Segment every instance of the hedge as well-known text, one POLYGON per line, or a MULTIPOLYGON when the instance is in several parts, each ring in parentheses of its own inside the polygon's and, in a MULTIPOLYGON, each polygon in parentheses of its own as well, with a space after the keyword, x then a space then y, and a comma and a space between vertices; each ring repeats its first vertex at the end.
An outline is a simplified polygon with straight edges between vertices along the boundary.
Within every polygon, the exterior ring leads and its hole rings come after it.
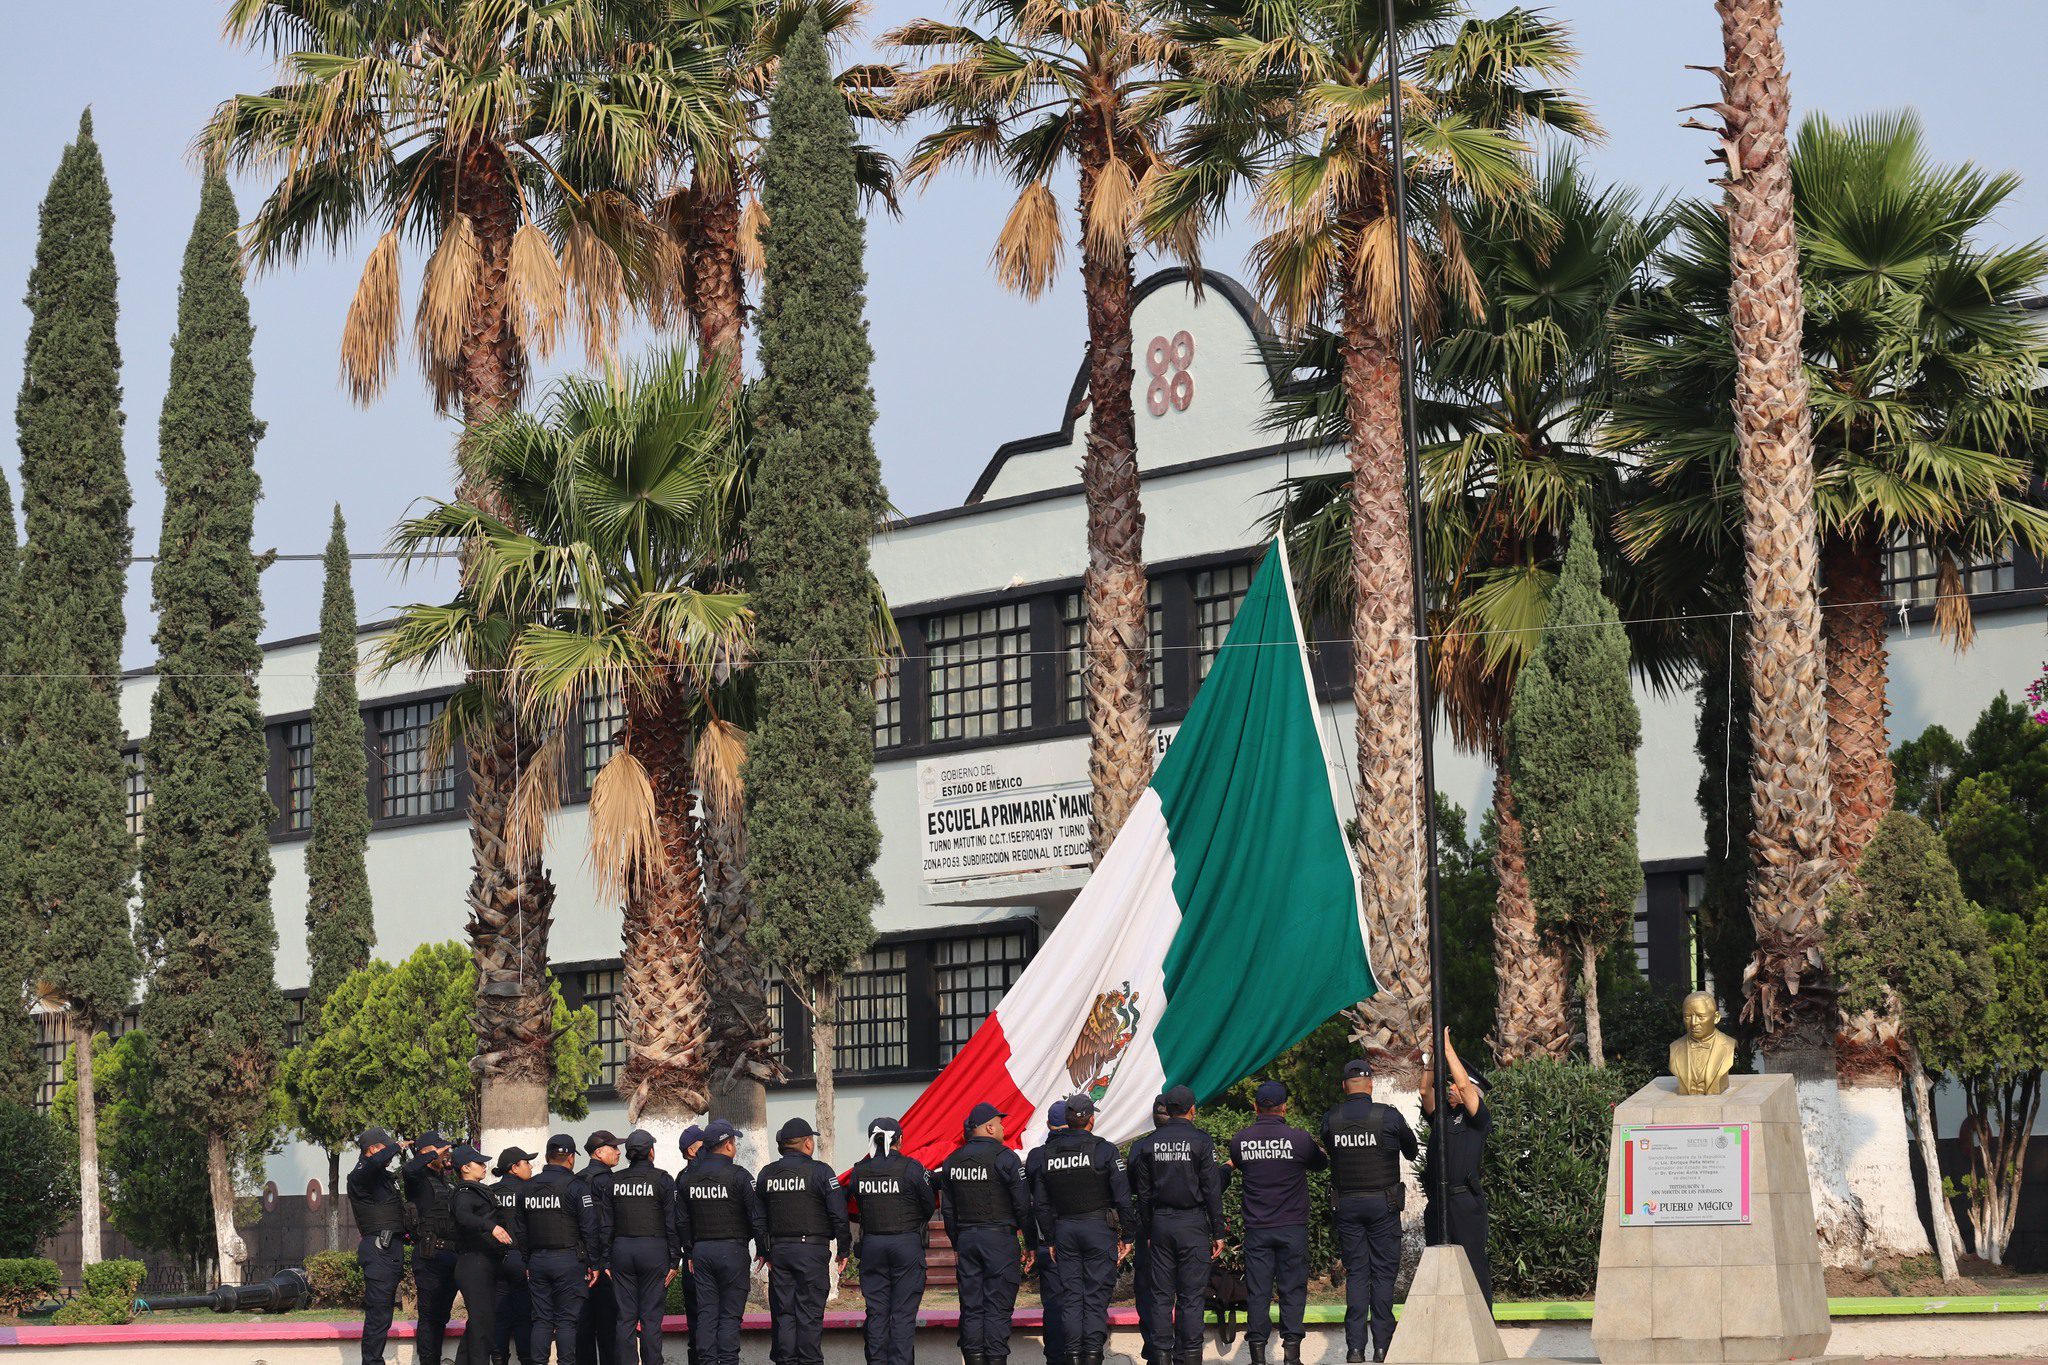
POLYGON ((61 1286, 61 1274, 55 1262, 44 1258, 20 1258, 16 1259, 0 1259, 0 1317, 22 1317, 56 1296, 61 1286))
POLYGON ((51 1321, 60 1325, 117 1325, 133 1321, 136 1296, 145 1273, 144 1263, 132 1259, 116 1258, 83 1267, 84 1292, 61 1306, 51 1321))
POLYGON ((1629 1069, 1595 1069, 1583 1063, 1531 1060, 1495 1072, 1486 1098, 1494 1120, 1481 1171, 1491 1217, 1488 1244, 1496 1292, 1500 1297, 1568 1299, 1591 1296, 1597 1269, 1613 1111, 1638 1086, 1629 1069))
POLYGON ((313 1307, 350 1309, 361 1308, 364 1297, 364 1276, 356 1252, 322 1251, 307 1257, 304 1265, 313 1307))

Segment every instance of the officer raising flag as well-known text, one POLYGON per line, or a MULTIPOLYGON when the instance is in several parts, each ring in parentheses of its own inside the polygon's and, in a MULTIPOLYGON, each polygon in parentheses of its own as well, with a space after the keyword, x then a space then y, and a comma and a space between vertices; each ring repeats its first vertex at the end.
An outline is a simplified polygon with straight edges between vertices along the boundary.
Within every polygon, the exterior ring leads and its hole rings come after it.
POLYGON ((520 1190, 514 1234, 526 1260, 533 1327, 533 1358, 537 1365, 574 1365, 584 1304, 596 1281, 594 1264, 597 1236, 594 1208, 586 1183, 574 1173, 577 1144, 572 1134, 550 1135, 545 1144, 545 1164, 520 1190))
POLYGON ((770 1268, 771 1358, 777 1365, 822 1365, 823 1314, 832 1275, 844 1267, 851 1246, 844 1193, 829 1165, 815 1159, 816 1133, 806 1120, 793 1117, 777 1133, 781 1156, 761 1169, 757 1184, 767 1232, 766 1261, 770 1268))
POLYGON ((918 1309, 925 1289, 925 1258, 929 1221, 935 1209, 935 1196, 925 1167, 897 1150, 902 1128, 894 1117, 881 1117, 868 1125, 870 1151, 851 1168, 848 1184, 850 1217, 860 1225, 859 1257, 867 1365, 911 1365, 918 1309))
POLYGON ((1346 1362, 1383 1359, 1394 1332, 1393 1292, 1401 1251, 1400 1215, 1406 1203, 1401 1161, 1416 1156, 1416 1138, 1400 1111, 1372 1099, 1374 1076, 1370 1062, 1362 1058, 1347 1062, 1343 1070, 1343 1097, 1323 1118, 1320 1137, 1331 1171, 1333 1221, 1346 1274, 1346 1362))
POLYGON ((1036 1240, 1022 1161, 1005 1143, 1004 1114, 985 1101, 969 1112, 964 1126, 965 1140, 933 1174, 943 1222, 956 1256, 956 1276, 961 1309, 959 1339, 964 1365, 1002 1365, 1009 1357, 1012 1317, 1023 1274, 1030 1268, 1036 1240))
POLYGON ((724 1119, 714 1119, 703 1130, 701 1148, 685 1170, 677 1191, 678 1230, 695 1296, 691 1323, 693 1339, 704 1365, 737 1365, 740 1352, 740 1331, 749 1284, 750 1242, 765 1255, 769 1246, 767 1229, 758 1203, 754 1180, 734 1162, 738 1131, 724 1119))

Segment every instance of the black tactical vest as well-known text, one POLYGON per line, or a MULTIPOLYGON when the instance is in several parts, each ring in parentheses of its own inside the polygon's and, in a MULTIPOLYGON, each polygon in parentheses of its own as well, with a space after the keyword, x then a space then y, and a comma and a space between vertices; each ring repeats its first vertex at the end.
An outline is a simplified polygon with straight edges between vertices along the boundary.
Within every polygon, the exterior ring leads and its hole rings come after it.
POLYGON ((772 1238, 807 1237, 827 1238, 833 1235, 824 1197, 813 1189, 808 1158, 794 1161, 779 1160, 763 1170, 761 1182, 765 1215, 772 1238))
POLYGON ((509 1232, 514 1229, 520 1194, 526 1182, 516 1176, 506 1175, 488 1188, 498 1207, 498 1221, 509 1232))
POLYGON ((1111 1206, 1112 1194, 1108 1169, 1099 1169, 1094 1162, 1096 1141, 1091 1134, 1082 1134, 1079 1143, 1056 1138, 1045 1150, 1043 1179, 1049 1199, 1058 1217, 1083 1217, 1100 1213, 1111 1206))
POLYGON ((1020 1225, 1020 1211, 1014 1208, 1010 1181, 1005 1178, 998 1154, 1004 1150, 991 1144, 976 1143, 958 1149, 942 1166, 945 1194, 959 1226, 1004 1225, 1015 1227, 1020 1225))
POLYGON ((1401 1183, 1398 1147, 1386 1136, 1388 1107, 1371 1101, 1356 1109, 1349 1102, 1339 1105, 1328 1122, 1332 1184, 1337 1194, 1346 1195, 1383 1191, 1401 1183))
POLYGON ((447 1246, 454 1245, 456 1230, 453 1215, 453 1190, 449 1182, 437 1172, 426 1170, 418 1180, 413 1191, 419 1220, 419 1231, 447 1246))
POLYGON ((665 1200, 659 1183, 657 1170, 650 1165, 628 1167, 614 1174, 609 1182, 614 1237, 644 1237, 661 1238, 666 1236, 665 1200))
POLYGON ((858 1201, 863 1234, 884 1235, 916 1231, 924 1222, 908 1168, 908 1159, 900 1155, 869 1156, 856 1163, 852 1172, 851 1190, 858 1201))
POLYGON ((579 1206, 584 1191, 574 1180, 542 1180, 537 1178, 527 1182, 519 1194, 520 1206, 525 1218, 527 1247, 529 1251, 577 1249, 580 1245, 579 1206))
POLYGON ((678 1190, 678 1197, 687 1199, 693 1239, 697 1241, 728 1240, 749 1240, 753 1234, 748 1221, 743 1190, 748 1177, 731 1165, 708 1167, 698 1164, 688 1170, 678 1190))
POLYGON ((362 1235, 373 1237, 381 1232, 398 1232, 404 1229, 404 1204, 397 1199, 373 1201, 349 1195, 349 1203, 357 1228, 362 1235))

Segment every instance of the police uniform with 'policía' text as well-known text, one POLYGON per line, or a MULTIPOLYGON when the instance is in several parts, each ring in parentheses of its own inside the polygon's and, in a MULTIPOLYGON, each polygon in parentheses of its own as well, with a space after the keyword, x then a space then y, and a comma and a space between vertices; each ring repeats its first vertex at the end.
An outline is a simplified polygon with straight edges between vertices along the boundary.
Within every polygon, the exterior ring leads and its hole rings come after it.
POLYGON ((1053 1133, 1026 1161, 1041 1244, 1049 1246, 1059 1269, 1057 1296, 1068 1361, 1083 1365, 1101 1365, 1108 1331, 1107 1311, 1121 1256, 1136 1221, 1124 1164, 1115 1146, 1087 1129, 1096 1109, 1089 1095, 1076 1095, 1065 1101, 1069 1127, 1053 1133))
POLYGON ((416 1359, 436 1365, 441 1361, 443 1345, 456 1294, 453 1207, 453 1188, 445 1162, 452 1145, 438 1132, 428 1132, 414 1143, 414 1155, 404 1163, 401 1172, 407 1200, 415 1207, 412 1264, 416 1295, 416 1359))
POLYGON ((1277 1297, 1285 1361, 1292 1365, 1299 1361, 1306 1303, 1307 1269, 1308 1173, 1324 1168, 1326 1157, 1313 1138, 1284 1121, 1287 1088, 1279 1081, 1265 1081, 1255 1091, 1256 1118, 1230 1140, 1230 1163, 1242 1185, 1243 1239, 1247 1301, 1247 1341, 1254 1365, 1263 1365, 1271 1326, 1270 1310, 1277 1297))
POLYGON ((1203 1314, 1214 1243, 1223 1236, 1222 1178, 1212 1139, 1190 1120, 1196 1097, 1188 1087, 1178 1086, 1161 1095, 1158 1110, 1165 1116, 1154 1131, 1133 1143, 1129 1160, 1133 1202, 1148 1239, 1153 1315, 1146 1327, 1145 1348, 1153 1365, 1193 1365, 1202 1353, 1203 1314))
POLYGON ((770 1269, 771 1359, 778 1365, 822 1365, 822 1321, 832 1273, 834 1244, 843 1262, 851 1243, 844 1192, 830 1167, 803 1151, 803 1142, 816 1136, 808 1122, 795 1117, 777 1132, 782 1155, 762 1169, 756 1182, 767 1230, 770 1269))
POLYGON ((597 1266, 608 1272, 615 1301, 617 1352, 621 1365, 664 1365, 662 1322, 668 1278, 683 1256, 676 1227, 674 1181, 652 1161, 655 1138, 636 1128, 623 1142, 626 1164, 598 1176, 591 1189, 598 1230, 597 1266))
POLYGON ((704 1130, 702 1147, 678 1182, 677 1223, 694 1289, 693 1328, 702 1365, 737 1365, 740 1353, 740 1332, 750 1278, 749 1243, 755 1244, 765 1256, 768 1238, 753 1178, 732 1159, 738 1131, 723 1119, 714 1119, 704 1130))
POLYGON ((538 1365, 549 1365, 551 1355, 562 1365, 575 1361, 584 1304, 589 1294, 589 1277, 597 1240, 594 1207, 586 1184, 572 1170, 577 1143, 569 1134, 555 1134, 545 1144, 547 1164, 522 1187, 514 1235, 526 1259, 533 1325, 533 1356, 538 1365))
POLYGON ((925 1287, 928 1225, 935 1208, 935 1196, 924 1166, 896 1149, 902 1130, 898 1120, 884 1116, 869 1124, 870 1153, 854 1164, 848 1182, 849 1216, 860 1225, 860 1281, 865 1310, 865 1344, 867 1365, 912 1365, 917 1315, 925 1287))
POLYGON ((1345 1095, 1323 1118, 1320 1137, 1331 1171, 1332 1214, 1346 1277, 1346 1359, 1361 1362, 1369 1349, 1375 1360, 1383 1358, 1394 1332, 1393 1293, 1401 1251, 1400 1217, 1406 1202, 1401 1162, 1416 1155, 1416 1138, 1400 1111, 1370 1098, 1371 1067, 1361 1058, 1345 1064, 1346 1086, 1366 1083, 1366 1089, 1345 1095))
POLYGON ((356 1139, 362 1154, 345 1179, 345 1190, 360 1237, 357 1254, 364 1278, 364 1319, 361 1347, 362 1365, 381 1365, 397 1295, 404 1274, 405 1202, 398 1183, 389 1168, 399 1151, 390 1133, 373 1127, 356 1139))
MULTIPOLYGON (((598 1278, 585 1300, 577 1337, 577 1365, 614 1365, 617 1360, 617 1306, 608 1271, 594 1261, 598 1278)), ((593 1189, 598 1178, 611 1170, 619 1160, 620 1140, 607 1130, 599 1130, 586 1137, 583 1150, 592 1159, 576 1173, 588 1189, 593 1189)))
POLYGON ((959 1343, 965 1365, 1001 1365, 1008 1360, 1012 1319, 1022 1275, 1019 1234, 1025 1235, 1025 1251, 1036 1246, 1023 1164, 1014 1151, 993 1136, 976 1134, 976 1130, 1006 1116, 986 1102, 976 1105, 965 1121, 966 1140, 933 1173, 945 1229, 956 1254, 956 1275, 961 1308, 959 1343))
POLYGON ((518 1174, 516 1169, 533 1161, 534 1155, 514 1146, 503 1151, 492 1171, 500 1178, 488 1188, 497 1204, 500 1223, 515 1237, 515 1243, 498 1260, 498 1281, 495 1310, 496 1330, 491 1357, 492 1365, 505 1365, 514 1352, 522 1365, 533 1365, 531 1301, 523 1249, 516 1244, 519 1194, 529 1177, 518 1174))
POLYGON ((450 1160, 459 1178, 450 1193, 450 1218, 454 1228, 455 1280, 462 1296, 467 1316, 465 1331, 456 1354, 456 1365, 487 1365, 498 1340, 496 1313, 501 1260, 510 1249, 511 1237, 502 1224, 500 1207, 492 1190, 484 1182, 487 1163, 482 1153, 471 1146, 455 1147, 450 1160))

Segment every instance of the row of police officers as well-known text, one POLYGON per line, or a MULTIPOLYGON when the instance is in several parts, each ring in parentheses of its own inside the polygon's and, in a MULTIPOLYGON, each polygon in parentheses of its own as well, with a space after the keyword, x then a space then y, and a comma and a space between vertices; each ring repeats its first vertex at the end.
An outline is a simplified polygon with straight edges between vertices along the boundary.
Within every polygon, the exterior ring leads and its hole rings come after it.
MULTIPOLYGON (((925 1277, 927 1229, 936 1208, 956 1253, 964 1365, 1004 1365, 1024 1276, 1039 1276, 1046 1358, 1055 1365, 1102 1365, 1118 1266, 1135 1251, 1140 1324, 1149 1365, 1192 1365, 1201 1359, 1204 1303, 1224 1236, 1223 1191, 1233 1178, 1241 1185, 1248 1346, 1254 1365, 1265 1365, 1276 1304, 1284 1362, 1299 1362, 1306 1301, 1310 1171, 1330 1171, 1333 1221, 1347 1275, 1347 1361, 1382 1360, 1391 1338, 1404 1192, 1401 1163, 1417 1154, 1416 1138, 1398 1110, 1372 1100, 1373 1069, 1361 1058, 1344 1066, 1343 1093, 1314 1136, 1288 1123, 1286 1086, 1269 1080, 1255 1090, 1256 1117, 1221 1151, 1194 1122, 1195 1096, 1183 1086, 1165 1091, 1154 1105, 1155 1128, 1123 1155, 1094 1131, 1094 1099, 1080 1094, 1050 1106, 1048 1139, 1022 1160, 1005 1142, 1004 1113, 984 1102, 967 1115, 961 1145, 933 1172, 899 1151, 899 1123, 879 1118, 868 1129, 869 1150, 841 1183, 815 1155, 815 1132, 800 1118, 778 1132, 779 1157, 753 1176, 734 1162, 738 1132, 721 1119, 682 1134, 683 1172, 674 1178, 655 1164, 651 1135, 593 1133, 580 1171, 573 1137, 551 1136, 538 1172, 531 1153, 508 1148, 491 1167, 481 1153, 427 1133, 406 1151, 381 1129, 365 1132, 346 1188, 362 1238, 365 1365, 381 1365, 408 1240, 419 1305, 418 1360, 437 1362, 454 1297, 459 1291, 470 1315, 458 1362, 535 1365, 663 1365, 661 1324, 668 1285, 682 1274, 690 1365, 738 1365, 741 1321, 754 1264, 767 1266, 774 1365, 822 1365, 822 1320, 831 1280, 846 1264, 857 1224, 868 1365, 910 1365, 925 1277)), ((1424 1210, 1429 1236, 1463 1245, 1490 1302, 1480 1152, 1490 1125, 1480 1075, 1466 1070, 1446 1043, 1450 1121, 1433 1127, 1424 1188, 1434 1191, 1437 1162, 1449 1161, 1449 1205, 1424 1210)))

